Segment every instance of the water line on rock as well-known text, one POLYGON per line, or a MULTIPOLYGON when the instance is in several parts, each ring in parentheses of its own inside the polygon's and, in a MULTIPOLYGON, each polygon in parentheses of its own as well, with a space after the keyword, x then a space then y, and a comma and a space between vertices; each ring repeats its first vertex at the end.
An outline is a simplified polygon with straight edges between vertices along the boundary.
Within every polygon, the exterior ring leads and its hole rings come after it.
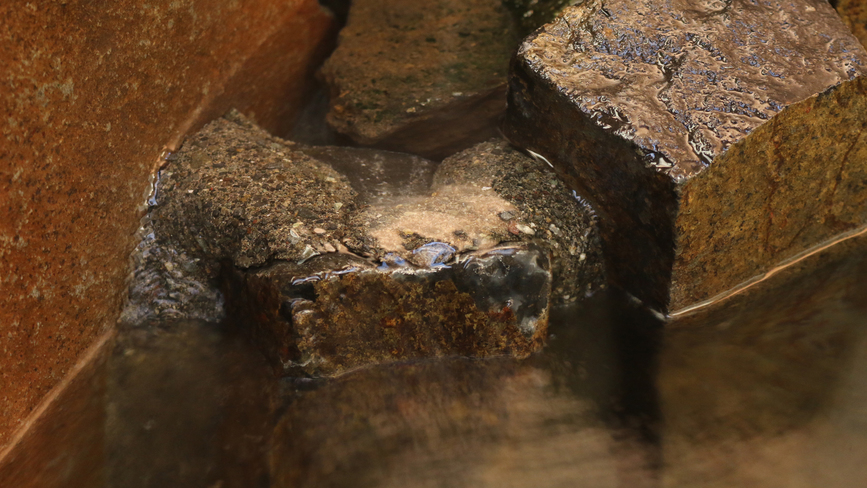
POLYGON ((729 299, 746 291, 804 260, 821 252, 833 246, 854 238, 867 234, 867 224, 848 232, 840 234, 831 239, 799 253, 764 273, 756 276, 726 291, 708 299, 678 310, 669 314, 669 318, 682 317, 729 299))

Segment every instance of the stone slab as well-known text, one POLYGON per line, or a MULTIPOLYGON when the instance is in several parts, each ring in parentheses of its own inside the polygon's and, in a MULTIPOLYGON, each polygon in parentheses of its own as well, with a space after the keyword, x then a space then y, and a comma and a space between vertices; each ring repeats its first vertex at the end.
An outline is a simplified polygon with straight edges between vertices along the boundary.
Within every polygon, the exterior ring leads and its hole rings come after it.
POLYGON ((709 299, 838 234, 863 226, 867 147, 861 133, 867 123, 862 68, 867 54, 825 1, 811 0, 792 3, 712 2, 589 1, 565 10, 562 16, 530 36, 522 45, 512 65, 508 113, 504 128, 508 139, 543 156, 558 168, 570 184, 589 199, 599 214, 606 260, 613 282, 660 310, 675 310, 709 299))

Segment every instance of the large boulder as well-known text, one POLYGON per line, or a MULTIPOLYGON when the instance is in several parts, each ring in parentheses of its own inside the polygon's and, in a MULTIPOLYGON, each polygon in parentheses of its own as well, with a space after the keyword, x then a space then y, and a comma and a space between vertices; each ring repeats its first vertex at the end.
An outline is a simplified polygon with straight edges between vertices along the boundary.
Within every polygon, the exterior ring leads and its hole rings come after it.
POLYGON ((826 1, 764 2, 609 1, 590 0, 565 10, 561 17, 532 34, 520 48, 512 66, 508 113, 503 129, 510 140, 548 159, 574 188, 589 198, 599 215, 605 254, 612 280, 647 303, 661 310, 676 310, 716 297, 829 240, 844 236, 866 223, 867 145, 861 133, 867 124, 867 102, 862 67, 867 55, 826 1))
POLYGON ((143 242, 129 307, 124 315, 130 325, 179 319, 222 320, 224 296, 229 318, 243 328, 283 374, 336 375, 359 366, 413 358, 457 355, 479 357, 510 355, 521 358, 543 347, 551 303, 573 300, 595 292, 605 284, 594 212, 546 167, 498 140, 482 143, 437 165, 416 156, 373 149, 305 146, 273 137, 236 113, 211 123, 189 140, 162 174, 156 200, 147 220, 153 231, 143 242))

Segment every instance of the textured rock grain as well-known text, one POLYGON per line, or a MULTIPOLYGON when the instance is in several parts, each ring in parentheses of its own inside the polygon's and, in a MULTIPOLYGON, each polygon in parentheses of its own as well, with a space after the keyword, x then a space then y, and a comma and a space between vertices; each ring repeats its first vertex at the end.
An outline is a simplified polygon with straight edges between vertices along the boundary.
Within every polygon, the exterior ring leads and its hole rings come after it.
POLYGON ((486 142, 446 160, 435 174, 435 164, 415 156, 373 149, 304 146, 274 138, 236 113, 212 123, 188 141, 162 175, 156 204, 150 215, 154 232, 144 240, 133 293, 142 296, 125 314, 133 322, 144 317, 197 318, 222 309, 222 303, 193 307, 221 286, 229 315, 245 329, 278 369, 287 374, 334 375, 364 365, 415 358, 457 355, 481 357, 508 355, 523 357, 543 347, 551 302, 574 300, 605 286, 594 213, 562 184, 551 170, 500 141, 486 142), (152 311, 139 305, 153 298, 152 311))
POLYGON ((867 147, 861 133, 867 120, 861 67, 867 55, 825 1, 755 3, 737 0, 729 2, 592 1, 565 10, 561 17, 526 39, 513 63, 505 132, 513 142, 542 155, 555 165, 571 185, 589 198, 600 215, 606 258, 613 281, 655 307, 674 310, 714 297, 823 241, 863 225, 867 147))
POLYGON ((361 144, 408 152, 439 159, 496 135, 495 127, 505 108, 505 83, 509 57, 517 44, 518 38, 513 18, 499 0, 438 0, 427 2, 408 2, 401 0, 356 0, 352 5, 347 26, 340 34, 339 45, 321 70, 331 90, 331 109, 327 120, 332 127, 361 144))
MULTIPOLYGON (((334 23, 315 0, 255 0, 243 2, 168 0, 146 3, 123 0, 115 2, 55 2, 39 3, 0 2, 0 161, 0 371, 0 448, 6 445, 28 416, 42 410, 38 405, 48 392, 64 381, 92 344, 115 323, 123 302, 129 262, 150 176, 164 147, 171 147, 210 120, 234 106, 269 130, 283 132, 305 97, 314 65, 334 23)), ((72 479, 48 481, 49 473, 70 473, 68 466, 46 450, 17 453, 34 465, 57 466, 21 483, 0 483, 4 486, 72 486, 72 479)))

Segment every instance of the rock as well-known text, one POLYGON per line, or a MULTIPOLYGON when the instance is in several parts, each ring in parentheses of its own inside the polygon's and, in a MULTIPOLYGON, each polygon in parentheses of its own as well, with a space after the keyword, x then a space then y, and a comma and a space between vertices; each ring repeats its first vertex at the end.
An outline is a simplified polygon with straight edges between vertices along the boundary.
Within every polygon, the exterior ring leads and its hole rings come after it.
POLYGON ((328 166, 298 151, 295 145, 272 136, 234 112, 230 117, 214 121, 186 142, 177 159, 162 175, 160 201, 153 218, 156 235, 171 236, 173 245, 211 261, 228 260, 237 267, 262 266, 275 259, 295 261, 306 259, 322 251, 327 243, 340 246, 340 240, 351 233, 349 217, 355 207, 356 194, 345 177, 328 166), (315 233, 315 228, 324 228, 325 233, 315 233))
POLYGON ((540 26, 552 20, 566 7, 572 4, 579 3, 575 0, 502 0, 502 3, 511 10, 519 27, 519 31, 522 36, 529 34, 540 26))
MULTIPOLYGON (((162 176, 157 206, 151 212, 155 238, 168 247, 158 255, 183 256, 199 273, 185 280, 215 284, 220 275, 229 314, 285 374, 335 375, 359 366, 422 357, 457 355, 480 357, 506 354, 522 358, 543 346, 551 302, 576 299, 605 286, 594 214, 558 180, 553 172, 498 140, 484 143, 446 160, 434 174, 435 164, 415 156, 370 149, 303 146, 272 137, 236 113, 212 123, 188 141, 162 176), (354 169, 349 178, 335 170, 354 169)), ((188 286, 198 296, 155 304, 176 311, 167 318, 203 318, 190 306, 180 313, 177 302, 193 302, 203 292, 188 286)), ((156 273, 138 272, 139 277, 161 276, 166 282, 183 267, 174 263, 168 271, 162 259, 141 259, 156 266, 156 273)), ((127 316, 148 316, 133 309, 127 316)))
POLYGON ((408 2, 400 0, 355 0, 352 5, 347 25, 340 34, 338 47, 320 70, 331 90, 331 108, 327 121, 336 131, 347 135, 360 144, 412 153, 435 159, 439 159, 496 135, 496 126, 505 108, 505 83, 509 57, 517 44, 518 37, 512 17, 500 0, 437 0, 430 2, 408 2))
POLYGON ((282 262, 261 270, 234 273, 229 302, 230 313, 241 320, 249 316, 247 328, 253 332, 253 339, 282 372, 289 375, 333 376, 366 365, 418 358, 450 356, 483 357, 509 355, 520 358, 540 349, 546 337, 551 279, 547 257, 536 249, 507 248, 456 259, 453 253, 439 253, 425 265, 417 265, 398 259, 376 266, 368 260, 337 253, 326 254, 303 263, 282 262))
MULTIPOLYGON (((105 4, 73 1, 26 5, 0 1, 3 30, 0 52, 0 133, 4 134, 0 143, 0 264, 0 392, 0 450, 19 437, 14 431, 37 426, 28 419, 54 410, 47 404, 66 397, 49 394, 55 387, 74 385, 84 362, 93 361, 92 347, 98 347, 115 324, 127 290, 129 264, 152 175, 164 148, 173 149, 188 135, 234 106, 269 130, 281 133, 307 96, 314 66, 323 58, 322 44, 328 44, 335 23, 316 0, 221 2, 186 0, 144 3, 122 0, 105 4)), ((1 486, 89 486, 99 471, 57 456, 56 452, 76 452, 72 444, 56 442, 58 433, 82 439, 70 431, 53 429, 43 442, 53 448, 20 453, 30 468, 14 473, 26 482, 9 481, 0 471, 1 486)), ((64 422, 66 429, 90 423, 64 422)))
POLYGON ((717 296, 822 242, 863 225, 867 168, 867 148, 861 135, 867 121, 861 66, 867 55, 825 1, 755 4, 740 2, 671 3, 619 1, 589 1, 568 10, 524 41, 513 63, 505 132, 511 141, 540 155, 556 166, 571 186, 589 198, 598 214, 611 281, 661 311, 676 310, 717 296))
MULTIPOLYGON (((556 302, 569 301, 589 295, 605 286, 606 280, 596 215, 588 203, 568 188, 547 165, 524 155, 501 140, 492 140, 477 145, 445 160, 434 176, 434 191, 438 198, 452 194, 463 193, 465 208, 481 209, 476 202, 492 194, 506 201, 513 209, 489 216, 506 223, 508 229, 517 229, 519 233, 499 234, 501 242, 530 240, 550 253, 553 279, 552 299, 556 302)), ((452 238, 452 245, 460 246, 461 242, 452 238)))
POLYGON ((838 0, 835 2, 831 2, 841 17, 843 21, 849 28, 862 45, 867 45, 867 7, 862 0, 838 0))

